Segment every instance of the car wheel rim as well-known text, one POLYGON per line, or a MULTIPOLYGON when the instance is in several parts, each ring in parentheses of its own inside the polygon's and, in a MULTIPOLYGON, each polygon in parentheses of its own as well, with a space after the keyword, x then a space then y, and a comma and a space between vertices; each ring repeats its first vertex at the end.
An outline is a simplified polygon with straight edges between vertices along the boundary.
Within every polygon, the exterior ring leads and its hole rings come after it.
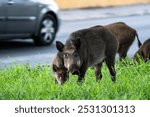
POLYGON ((51 40, 52 40, 55 33, 54 21, 53 23, 53 21, 49 19, 44 19, 46 20, 43 20, 42 24, 41 33, 43 40, 47 42, 51 42, 51 40))

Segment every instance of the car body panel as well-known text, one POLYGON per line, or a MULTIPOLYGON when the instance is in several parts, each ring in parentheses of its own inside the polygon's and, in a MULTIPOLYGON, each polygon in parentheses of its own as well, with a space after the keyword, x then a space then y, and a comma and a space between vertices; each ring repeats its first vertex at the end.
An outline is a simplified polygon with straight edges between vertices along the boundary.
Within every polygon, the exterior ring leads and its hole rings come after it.
POLYGON ((56 32, 58 30, 60 23, 60 14, 59 9, 57 5, 54 0, 0 0, 0 39, 5 39, 24 38, 28 38, 38 35, 40 24, 44 15, 49 14, 50 14, 54 16, 57 23, 57 28, 56 32))
POLYGON ((16 34, 29 33, 33 33, 35 28, 35 24, 37 15, 37 7, 36 3, 35 3, 30 0, 11 0, 15 3, 12 4, 6 3, 7 14, 6 18, 7 16, 7 25, 6 29, 7 29, 6 33, 9 34, 16 34), (14 28, 15 26, 15 30, 14 28), (25 1, 27 2, 24 2, 25 1))
POLYGON ((6 28, 6 24, 5 20, 6 16, 6 12, 4 4, 6 0, 0 0, 0 34, 5 34, 6 28))

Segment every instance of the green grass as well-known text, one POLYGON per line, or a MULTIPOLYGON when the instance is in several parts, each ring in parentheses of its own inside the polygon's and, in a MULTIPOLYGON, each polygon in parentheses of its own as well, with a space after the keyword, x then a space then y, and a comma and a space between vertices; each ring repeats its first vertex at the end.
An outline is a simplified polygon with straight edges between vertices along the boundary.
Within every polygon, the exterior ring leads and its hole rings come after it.
POLYGON ((133 100, 149 100, 150 98, 150 62, 145 63, 141 61, 140 64, 136 63, 129 59, 126 59, 123 63, 122 65, 119 61, 116 61, 116 65, 117 79, 116 84, 111 81, 110 75, 107 68, 105 64, 103 64, 102 73, 103 73, 103 77, 101 81, 100 82, 96 82, 96 80, 94 72, 92 68, 88 69, 87 73, 86 74, 84 83, 81 85, 77 84, 77 76, 74 76, 70 75, 70 80, 63 85, 61 85, 55 84, 54 79, 54 77, 51 68, 47 66, 41 67, 37 66, 33 68, 28 66, 29 65, 20 65, 22 66, 17 65, 11 66, 13 67, 6 68, 0 71, 0 98, 1 100, 5 99, 10 100, 25 100, 23 99, 30 100, 61 100, 59 99, 66 100, 80 100, 84 99, 89 100, 105 100, 109 99, 116 100, 128 99, 133 100))

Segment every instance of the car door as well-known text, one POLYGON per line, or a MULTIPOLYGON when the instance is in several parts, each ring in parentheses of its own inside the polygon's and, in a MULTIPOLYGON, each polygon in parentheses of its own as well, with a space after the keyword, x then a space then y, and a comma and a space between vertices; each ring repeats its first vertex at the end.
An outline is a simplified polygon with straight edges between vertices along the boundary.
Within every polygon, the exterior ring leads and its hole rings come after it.
POLYGON ((0 0, 0 34, 4 34, 5 32, 5 22, 6 14, 5 5, 4 5, 6 1, 7 0, 0 0))
POLYGON ((9 34, 21 34, 32 33, 34 31, 35 27, 36 18, 37 14, 37 7, 36 0, 7 0, 6 6, 7 12, 7 22, 6 33, 9 34))

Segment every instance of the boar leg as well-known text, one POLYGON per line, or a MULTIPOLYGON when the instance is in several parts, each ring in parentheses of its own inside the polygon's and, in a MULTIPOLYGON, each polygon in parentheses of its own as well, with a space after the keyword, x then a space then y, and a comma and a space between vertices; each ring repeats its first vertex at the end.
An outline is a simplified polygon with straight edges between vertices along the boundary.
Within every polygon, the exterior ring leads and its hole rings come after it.
POLYGON ((106 64, 108 68, 111 75, 111 78, 114 83, 116 81, 116 77, 115 66, 114 68, 115 64, 115 57, 107 57, 106 60, 106 64))
POLYGON ((150 60, 150 52, 148 53, 148 57, 147 61, 150 60))
POLYGON ((127 55, 127 54, 129 47, 127 46, 128 47, 124 46, 121 48, 120 48, 119 53, 120 61, 123 57, 124 59, 127 55))
POLYGON ((149 59, 149 57, 148 52, 146 53, 144 53, 144 60, 146 63, 149 59))
POLYGON ((102 79, 102 75, 101 71, 102 63, 100 63, 96 65, 95 64, 94 69, 96 77, 96 81, 98 81, 102 79))
POLYGON ((66 81, 70 80, 69 79, 69 72, 67 72, 66 75, 66 81))
POLYGON ((82 65, 81 69, 80 67, 80 72, 78 76, 78 82, 82 82, 84 79, 85 74, 87 69, 86 65, 82 65))

